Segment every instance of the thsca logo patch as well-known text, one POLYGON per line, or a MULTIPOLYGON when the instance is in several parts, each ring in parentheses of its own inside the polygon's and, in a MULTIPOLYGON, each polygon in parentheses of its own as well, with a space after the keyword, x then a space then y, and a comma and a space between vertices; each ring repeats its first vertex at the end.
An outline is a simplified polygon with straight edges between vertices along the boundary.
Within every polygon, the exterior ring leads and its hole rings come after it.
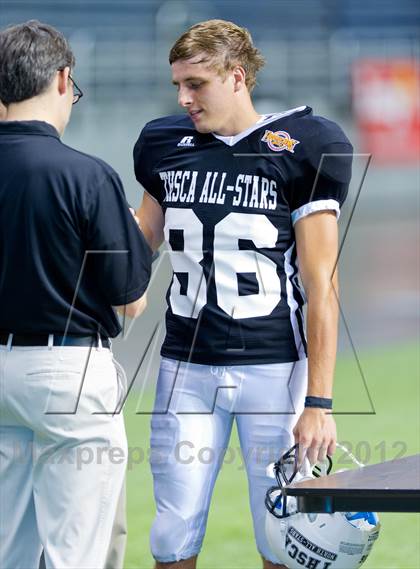
POLYGON ((266 129, 264 136, 261 140, 266 143, 271 150, 275 152, 279 152, 283 150, 287 150, 292 153, 294 153, 294 149, 297 144, 299 144, 299 141, 294 139, 285 131, 278 131, 274 132, 266 129))

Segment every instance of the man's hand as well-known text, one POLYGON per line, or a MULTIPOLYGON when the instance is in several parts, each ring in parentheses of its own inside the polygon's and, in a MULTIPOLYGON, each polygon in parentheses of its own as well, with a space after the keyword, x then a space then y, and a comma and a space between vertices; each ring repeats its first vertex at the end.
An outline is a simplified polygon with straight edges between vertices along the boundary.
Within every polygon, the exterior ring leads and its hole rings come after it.
POLYGON ((312 466, 313 465, 326 459, 326 455, 332 456, 335 451, 337 434, 335 421, 330 411, 324 409, 314 408, 305 408, 293 430, 295 441, 299 446, 299 452, 298 463, 301 465, 306 454, 312 466))

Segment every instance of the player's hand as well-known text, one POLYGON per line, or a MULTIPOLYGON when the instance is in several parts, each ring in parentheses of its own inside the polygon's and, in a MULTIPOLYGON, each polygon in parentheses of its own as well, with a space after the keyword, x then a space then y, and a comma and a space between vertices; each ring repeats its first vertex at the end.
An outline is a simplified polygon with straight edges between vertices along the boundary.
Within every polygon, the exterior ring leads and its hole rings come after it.
POLYGON ((299 451, 298 464, 301 465, 306 455, 311 465, 325 460, 327 455, 332 456, 335 451, 337 435, 335 421, 330 411, 324 409, 312 408, 305 408, 298 420, 293 430, 295 441, 299 446, 299 451))
POLYGON ((136 214, 136 213, 134 209, 130 207, 129 209, 131 213, 139 228, 140 228, 140 221, 136 214))

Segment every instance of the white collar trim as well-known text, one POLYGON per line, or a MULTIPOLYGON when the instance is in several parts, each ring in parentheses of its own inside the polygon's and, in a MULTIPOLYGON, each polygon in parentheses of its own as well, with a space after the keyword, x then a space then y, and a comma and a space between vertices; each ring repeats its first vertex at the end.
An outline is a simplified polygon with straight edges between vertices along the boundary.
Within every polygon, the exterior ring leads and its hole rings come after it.
POLYGON ((228 146, 232 146, 256 130, 278 119, 304 110, 307 106, 302 106, 280 113, 275 113, 263 115, 256 123, 244 131, 233 136, 223 136, 213 133, 211 133, 215 138, 223 142, 228 146))

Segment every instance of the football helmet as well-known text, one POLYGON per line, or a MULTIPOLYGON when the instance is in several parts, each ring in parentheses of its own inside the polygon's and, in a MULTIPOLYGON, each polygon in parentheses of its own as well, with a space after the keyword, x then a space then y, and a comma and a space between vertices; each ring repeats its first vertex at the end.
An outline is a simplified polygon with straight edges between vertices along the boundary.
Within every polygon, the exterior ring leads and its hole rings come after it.
POLYGON ((271 476, 276 479, 277 484, 267 490, 265 502, 267 508, 265 529, 269 545, 274 555, 290 569, 300 569, 304 567, 310 569, 353 569, 361 566, 368 556, 375 541, 379 534, 380 526, 377 514, 372 512, 337 512, 332 514, 298 513, 296 497, 287 497, 281 490, 291 483, 314 478, 330 472, 332 467, 332 460, 328 456, 328 462, 311 468, 308 459, 298 470, 298 460, 297 444, 274 464, 269 467, 271 476))

